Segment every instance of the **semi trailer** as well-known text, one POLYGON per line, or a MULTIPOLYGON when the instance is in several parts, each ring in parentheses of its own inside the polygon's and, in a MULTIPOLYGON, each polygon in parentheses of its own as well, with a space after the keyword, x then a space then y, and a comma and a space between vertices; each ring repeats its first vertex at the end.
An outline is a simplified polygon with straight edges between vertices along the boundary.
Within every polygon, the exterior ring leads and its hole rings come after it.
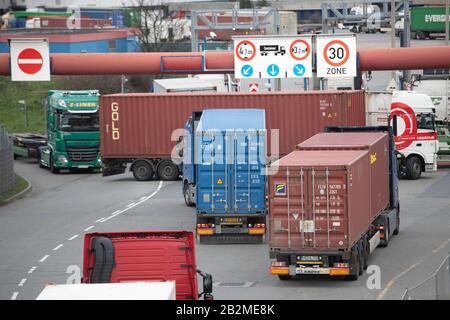
POLYGON ((343 125, 365 125, 365 113, 364 93, 360 91, 330 91, 323 92, 315 91, 300 92, 240 93, 236 92, 218 93, 205 93, 125 94, 103 95, 100 99, 100 116, 102 171, 104 176, 126 173, 127 168, 132 171, 136 180, 143 181, 156 177, 165 180, 179 179, 181 172, 181 160, 176 145, 183 133, 186 120, 194 112, 209 108, 260 108, 265 110, 268 134, 268 144, 267 153, 272 159, 290 152, 295 145, 330 126, 343 125), (272 140, 279 142, 272 147, 272 140))
POLYGON ((269 198, 269 241, 271 264, 269 269, 271 274, 278 275, 281 280, 288 280, 300 275, 321 275, 345 277, 351 280, 357 280, 367 266, 370 254, 379 246, 387 246, 393 235, 399 233, 400 213, 395 146, 392 129, 388 127, 334 127, 305 141, 296 147, 296 150, 271 165, 268 170, 269 174, 268 192, 269 198))
POLYGON ((197 237, 200 243, 260 243, 264 241, 266 230, 266 217, 265 194, 266 177, 265 173, 266 155, 266 126, 265 113, 263 109, 206 109, 201 112, 194 113, 187 121, 181 147, 183 158, 183 194, 187 206, 196 206, 196 229, 197 237))
POLYGON ((47 137, 43 135, 30 133, 18 133, 10 135, 13 142, 13 146, 14 158, 20 157, 27 158, 35 158, 39 160, 40 153, 39 152, 39 147, 46 146, 47 144, 47 137))
POLYGON ((101 169, 101 158, 99 152, 99 145, 100 141, 99 132, 99 117, 98 113, 99 105, 99 93, 97 90, 83 91, 62 91, 52 90, 48 92, 47 117, 47 132, 48 140, 47 145, 39 147, 39 165, 42 167, 48 167, 53 173, 57 173, 62 169, 69 170, 77 168, 82 169, 101 169))
POLYGON ((175 282, 176 300, 197 300, 202 297, 206 300, 212 300, 212 276, 197 269, 195 250, 195 239, 193 233, 188 231, 169 231, 140 231, 89 233, 85 235, 84 242, 83 273, 82 284, 134 283, 139 282, 175 282), (199 292, 197 276, 203 280, 203 291, 199 292))
MULTIPOLYGON (((430 39, 434 39, 438 37, 445 37, 446 28, 445 25, 446 20, 445 13, 445 6, 423 6, 421 7, 413 7, 410 9, 411 15, 411 38, 413 39, 424 40, 428 38, 430 39)), ((398 36, 404 29, 404 18, 401 18, 395 25, 395 32, 398 36)))

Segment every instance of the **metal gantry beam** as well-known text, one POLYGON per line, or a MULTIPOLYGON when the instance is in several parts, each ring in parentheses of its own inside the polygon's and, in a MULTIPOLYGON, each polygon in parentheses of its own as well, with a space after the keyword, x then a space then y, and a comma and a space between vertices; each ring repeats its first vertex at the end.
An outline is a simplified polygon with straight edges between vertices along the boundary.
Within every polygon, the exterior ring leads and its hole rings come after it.
POLYGON ((271 22, 270 19, 273 19, 273 34, 279 34, 279 12, 275 9, 233 9, 231 10, 193 10, 191 13, 191 46, 193 52, 199 52, 199 46, 198 31, 203 30, 256 30, 265 26, 269 26, 271 22), (231 22, 221 22, 219 16, 225 13, 231 14, 231 22), (239 17, 243 15, 250 16, 251 20, 250 21, 240 22, 239 17), (198 24, 201 21, 203 25, 198 24))

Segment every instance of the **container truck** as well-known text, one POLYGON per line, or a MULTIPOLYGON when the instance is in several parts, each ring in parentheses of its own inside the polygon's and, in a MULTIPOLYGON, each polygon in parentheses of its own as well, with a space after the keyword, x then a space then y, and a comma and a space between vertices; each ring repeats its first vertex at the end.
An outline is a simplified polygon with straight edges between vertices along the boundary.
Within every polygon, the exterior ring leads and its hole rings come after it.
MULTIPOLYGON (((423 7, 413 7, 410 9, 411 17, 411 38, 415 39, 424 40, 428 38, 433 39, 439 37, 445 37, 445 23, 446 19, 445 16, 445 6, 425 6, 423 7)), ((396 35, 399 35, 403 31, 404 27, 404 18, 401 18, 395 25, 396 35)))
POLYGON ((48 142, 46 146, 39 147, 39 165, 42 167, 48 167, 53 173, 57 173, 62 169, 69 170, 77 168, 84 169, 101 169, 101 158, 99 152, 99 145, 100 141, 99 132, 99 116, 98 112, 99 106, 99 93, 97 90, 85 91, 60 91, 52 90, 48 93, 47 116, 47 128, 48 142))
POLYGON ((264 240, 266 229, 265 184, 266 140, 266 129, 265 113, 263 109, 206 109, 201 112, 194 113, 188 120, 186 124, 182 147, 183 161, 183 193, 185 201, 188 206, 196 205, 196 227, 197 237, 200 243, 259 243, 264 240))
POLYGON ((394 136, 397 152, 400 177, 404 177, 408 179, 416 179, 420 178, 422 172, 429 172, 437 170, 437 154, 439 146, 435 121, 435 110, 431 98, 427 95, 418 93, 411 91, 396 91, 391 94, 386 92, 371 92, 367 93, 366 101, 367 107, 367 123, 369 126, 388 125, 388 119, 391 117, 390 125, 394 128, 394 136))
POLYGON ((269 241, 271 264, 269 269, 271 274, 278 275, 281 280, 287 280, 299 275, 321 275, 344 277, 350 280, 357 280, 367 266, 369 256, 379 245, 387 247, 392 235, 399 233, 400 217, 396 157, 392 129, 388 127, 336 127, 327 129, 328 133, 319 134, 298 145, 294 151, 270 166, 268 190, 269 198, 269 241))
POLYGON ((334 91, 250 93, 229 92, 225 93, 205 93, 125 94, 103 95, 100 99, 101 152, 104 176, 124 173, 127 169, 127 164, 131 164, 129 168, 133 173, 135 179, 141 181, 151 179, 155 176, 164 180, 177 180, 181 173, 181 160, 176 145, 183 133, 186 120, 196 111, 201 111, 206 108, 260 108, 265 110, 268 134, 268 154, 271 159, 289 153, 296 144, 323 130, 326 126, 347 125, 365 125, 365 112, 364 93, 360 91, 334 91), (271 148, 272 133, 276 142, 271 148), (279 129, 279 135, 277 138, 275 129, 279 129))
POLYGON ((39 134, 25 133, 19 133, 10 135, 13 142, 14 158, 20 157, 27 158, 35 158, 39 160, 39 147, 47 145, 47 137, 39 134))
POLYGON ((176 300, 197 300, 202 297, 206 300, 212 300, 212 276, 197 269, 196 261, 194 233, 187 231, 171 231, 142 231, 89 233, 85 235, 84 242, 83 275, 82 284, 97 284, 135 282, 176 282, 176 300), (199 294, 197 280, 197 274, 203 279, 203 291, 199 294))

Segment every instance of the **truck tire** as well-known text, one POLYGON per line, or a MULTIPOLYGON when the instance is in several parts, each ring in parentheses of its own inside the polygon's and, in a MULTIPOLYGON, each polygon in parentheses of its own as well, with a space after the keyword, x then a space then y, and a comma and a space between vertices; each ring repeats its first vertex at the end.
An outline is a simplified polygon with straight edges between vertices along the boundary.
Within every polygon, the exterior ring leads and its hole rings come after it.
POLYGON ((359 268, 360 265, 359 260, 359 252, 358 247, 356 244, 352 249, 351 255, 350 266, 351 273, 348 277, 347 275, 347 279, 351 281, 355 281, 358 280, 360 271, 359 268))
POLYGON ((400 220, 400 213, 399 208, 398 208, 396 216, 396 229, 393 231, 393 235, 397 235, 399 234, 400 220))
POLYGON ((369 245, 368 238, 366 235, 363 240, 364 257, 363 270, 366 270, 368 267, 368 261, 370 253, 370 249, 369 245))
POLYGON ((107 283, 111 282, 111 275, 113 270, 115 266, 115 252, 114 245, 111 239, 106 237, 94 237, 91 241, 91 249, 94 255, 94 264, 91 275, 90 283, 107 283))
POLYGON ((426 33, 422 31, 418 31, 416 35, 416 39, 421 40, 425 40, 427 37, 426 33))
POLYGON ((55 174, 59 173, 59 169, 54 166, 54 162, 53 155, 51 152, 49 158, 50 171, 55 174))
POLYGON ((189 184, 187 182, 184 184, 183 191, 183 197, 184 195, 185 204, 189 207, 195 206, 192 200, 191 193, 189 191, 189 184))
POLYGON ((137 160, 133 165, 133 174, 134 178, 138 181, 146 181, 151 180, 154 174, 154 170, 153 167, 151 163, 145 160, 137 160))
POLYGON ((165 159, 167 160, 162 160, 158 165, 157 172, 160 179, 164 181, 170 181, 177 180, 179 177, 180 173, 178 168, 171 160, 165 159))
POLYGON ((419 157, 415 156, 410 156, 406 161, 406 175, 407 179, 411 180, 415 180, 420 178, 422 170, 422 165, 421 160, 419 157))
POLYGON ((359 242, 358 247, 359 265, 359 275, 361 276, 363 274, 364 270, 365 249, 363 244, 363 240, 361 239, 359 242))
POLYGON ((287 275, 278 275, 279 280, 285 281, 292 280, 293 278, 293 276, 287 275))

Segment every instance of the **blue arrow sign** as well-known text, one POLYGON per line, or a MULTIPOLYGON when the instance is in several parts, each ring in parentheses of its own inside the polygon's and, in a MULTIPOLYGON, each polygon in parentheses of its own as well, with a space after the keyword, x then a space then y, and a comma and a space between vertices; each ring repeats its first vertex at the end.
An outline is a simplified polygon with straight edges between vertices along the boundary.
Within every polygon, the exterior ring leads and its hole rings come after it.
POLYGON ((296 64, 293 69, 293 73, 297 76, 301 77, 302 76, 305 74, 306 70, 305 66, 301 64, 296 64))
POLYGON ((276 64, 272 64, 268 66, 267 71, 268 74, 273 77, 277 76, 280 70, 278 66, 276 64))
POLYGON ((253 73, 253 67, 249 65, 244 65, 241 69, 241 74, 245 77, 250 77, 253 73))

